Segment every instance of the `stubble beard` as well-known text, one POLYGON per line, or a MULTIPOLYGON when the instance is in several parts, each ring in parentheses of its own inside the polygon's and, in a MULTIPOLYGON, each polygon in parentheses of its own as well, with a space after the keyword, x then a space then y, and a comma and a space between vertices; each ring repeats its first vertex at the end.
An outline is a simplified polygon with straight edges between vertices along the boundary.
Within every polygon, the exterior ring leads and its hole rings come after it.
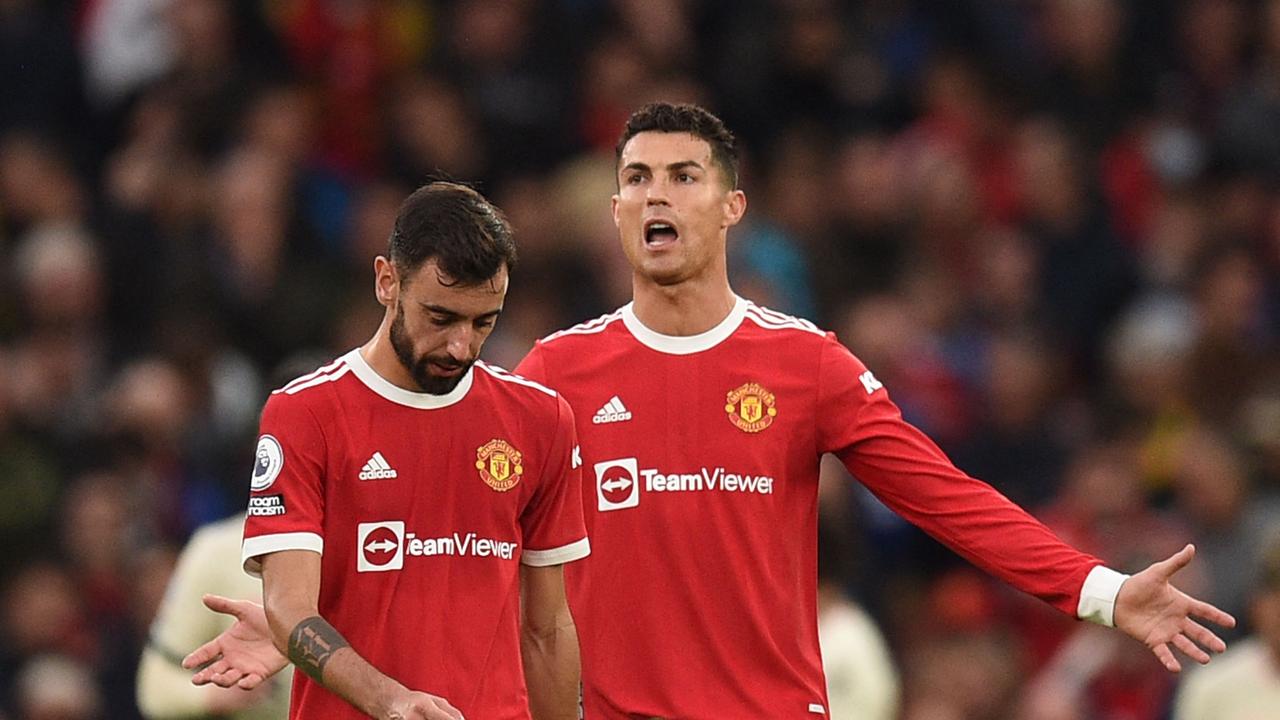
MULTIPOLYGON (((433 395, 444 395, 453 391, 466 375, 474 361, 469 361, 464 364, 462 372, 452 377, 441 377, 430 374, 430 362, 434 359, 429 356, 416 358, 413 353, 413 346, 405 329, 403 309, 398 308, 390 330, 390 342, 397 358, 404 368, 411 376, 422 392, 433 395)), ((434 358, 438 362, 452 362, 447 358, 434 358)))

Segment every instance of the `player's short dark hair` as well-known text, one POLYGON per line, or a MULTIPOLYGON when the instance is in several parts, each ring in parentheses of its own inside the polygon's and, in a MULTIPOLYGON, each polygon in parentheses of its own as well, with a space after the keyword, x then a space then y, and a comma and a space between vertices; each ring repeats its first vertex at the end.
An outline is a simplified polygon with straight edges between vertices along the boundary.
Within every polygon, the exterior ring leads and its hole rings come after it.
POLYGON ((702 107, 692 104, 677 104, 658 102, 645 105, 630 116, 616 145, 616 161, 620 162, 625 145, 636 135, 643 132, 688 133, 705 141, 710 145, 713 162, 718 165, 731 188, 736 188, 738 184, 738 150, 735 137, 718 117, 702 107))
POLYGON ((452 182, 436 181, 419 188, 401 204, 389 242, 388 257, 403 277, 408 277, 433 258, 442 272, 458 285, 474 285, 490 280, 505 266, 509 271, 515 267, 517 255, 510 225, 501 210, 472 188, 452 182))

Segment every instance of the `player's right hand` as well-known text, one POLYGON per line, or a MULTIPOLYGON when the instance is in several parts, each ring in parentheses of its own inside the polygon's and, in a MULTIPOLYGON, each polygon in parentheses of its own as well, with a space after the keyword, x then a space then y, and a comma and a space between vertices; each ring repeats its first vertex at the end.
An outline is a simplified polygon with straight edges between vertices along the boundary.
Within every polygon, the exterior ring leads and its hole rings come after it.
POLYGON ((406 691, 405 697, 395 699, 389 706, 388 713, 384 716, 386 720, 464 720, 462 713, 454 707, 443 698, 421 692, 411 691, 406 691))
POLYGON ((235 617, 236 621, 231 627, 185 657, 182 664, 185 669, 199 669, 192 677, 193 684, 200 685, 211 683, 224 688, 237 687, 246 690, 253 689, 286 666, 289 662, 273 645, 264 609, 260 604, 242 600, 234 600, 216 595, 204 595, 203 602, 209 609, 235 617))

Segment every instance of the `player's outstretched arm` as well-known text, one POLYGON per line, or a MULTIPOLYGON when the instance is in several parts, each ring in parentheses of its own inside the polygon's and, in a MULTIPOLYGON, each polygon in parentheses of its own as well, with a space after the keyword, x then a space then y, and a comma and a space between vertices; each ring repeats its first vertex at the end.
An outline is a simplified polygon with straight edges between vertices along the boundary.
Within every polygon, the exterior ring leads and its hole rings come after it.
POLYGON ((521 622, 521 648, 531 713, 535 720, 576 720, 578 716, 578 696, 580 676, 579 648, 575 625, 567 604, 564 586, 562 564, 544 567, 521 566, 522 617, 521 622))
MULTIPOLYGON (((421 692, 413 691, 381 672, 358 654, 341 634, 318 613, 318 601, 322 558, 317 553, 303 550, 287 550, 261 556, 265 613, 272 641, 297 668, 365 714, 379 720, 462 720, 462 714, 444 699, 421 692)), ((400 642, 414 642, 412 638, 400 642)))
POLYGON ((1167 559, 1155 563, 1124 581, 1116 598, 1114 613, 1115 626, 1146 645, 1170 672, 1180 672, 1181 666, 1171 649, 1171 645, 1201 664, 1209 663, 1210 656, 1206 650, 1221 654, 1227 647, 1223 641, 1194 618, 1198 618, 1226 628, 1234 627, 1236 621, 1231 615, 1209 604, 1191 597, 1171 585, 1172 576, 1190 563, 1195 553, 1194 545, 1189 545, 1167 559))
POLYGON ((224 688, 237 687, 249 691, 288 665, 288 659, 278 651, 272 642, 265 612, 262 606, 251 601, 231 599, 207 593, 202 599, 206 607, 214 611, 235 617, 235 624, 185 657, 182 664, 185 669, 200 669, 192 676, 192 682, 197 685, 213 684, 224 688))

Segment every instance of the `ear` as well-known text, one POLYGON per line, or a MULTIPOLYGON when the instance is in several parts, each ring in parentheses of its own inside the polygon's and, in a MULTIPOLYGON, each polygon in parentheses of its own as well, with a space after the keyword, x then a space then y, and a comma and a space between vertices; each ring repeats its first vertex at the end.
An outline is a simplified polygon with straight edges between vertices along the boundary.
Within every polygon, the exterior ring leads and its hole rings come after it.
POLYGON ((736 225, 741 220, 745 213, 747 203, 745 193, 739 189, 735 189, 726 193, 724 208, 724 220, 723 227, 727 228, 736 225))
POLYGON ((375 283, 375 294, 379 303, 388 308, 394 307, 398 299, 400 284, 398 274, 393 264, 385 257, 380 255, 374 259, 375 283))
POLYGON ((611 196, 611 211, 615 227, 620 227, 619 220, 619 194, 615 194, 611 196))

